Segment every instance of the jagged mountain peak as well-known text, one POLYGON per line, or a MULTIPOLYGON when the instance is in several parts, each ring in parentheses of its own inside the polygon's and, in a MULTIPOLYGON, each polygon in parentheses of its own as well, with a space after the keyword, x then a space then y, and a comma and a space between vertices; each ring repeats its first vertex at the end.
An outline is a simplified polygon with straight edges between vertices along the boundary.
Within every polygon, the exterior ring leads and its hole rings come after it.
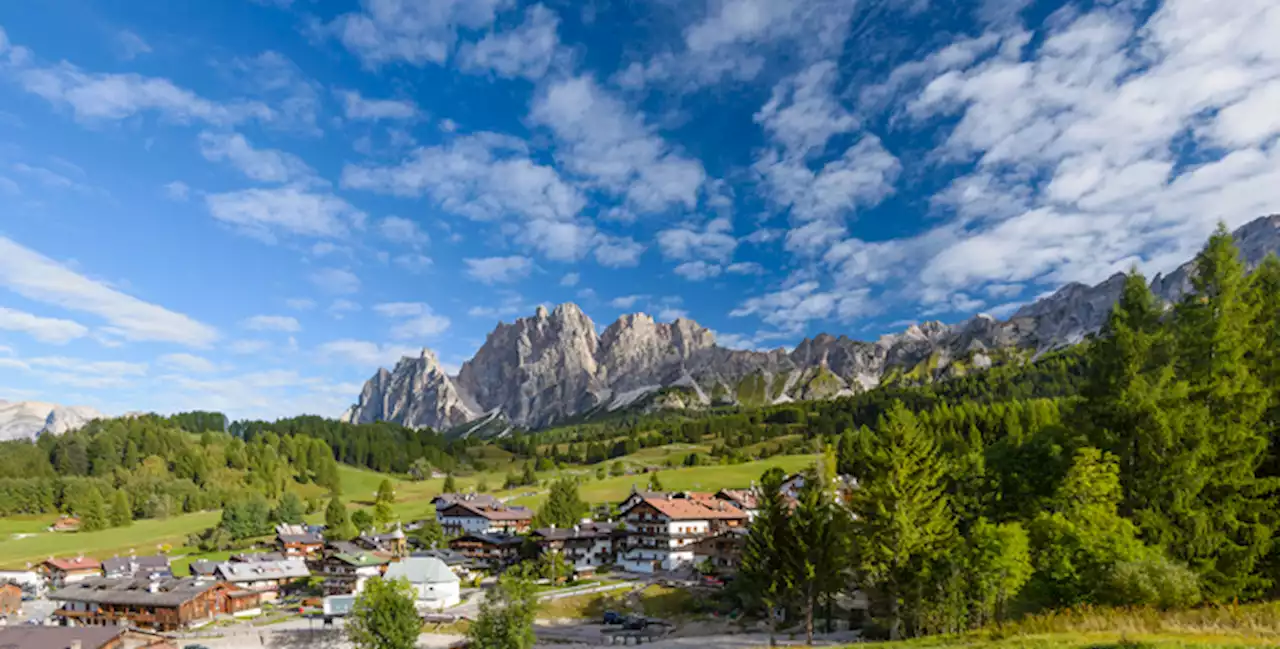
MULTIPOLYGON (((869 343, 823 332, 801 341, 793 350, 751 351, 718 347, 712 331, 685 317, 665 324, 642 312, 621 316, 599 333, 591 319, 574 303, 537 307, 534 315, 496 326, 474 357, 464 363, 456 379, 447 376, 430 350, 399 362, 392 372, 381 369, 365 385, 359 401, 346 415, 352 422, 386 419, 412 425, 446 429, 484 418, 523 427, 540 427, 585 413, 648 403, 681 408, 723 404, 761 405, 810 398, 829 398, 873 387, 885 380, 926 381, 955 375, 968 367, 987 368, 998 350, 1021 349, 1031 354, 1079 342, 1102 327, 1122 288, 1126 276, 1119 272, 1093 286, 1072 282, 1020 309, 1004 322, 983 313, 952 325, 936 321, 922 322, 869 343)), ((1280 247, 1280 214, 1257 219, 1234 232, 1244 260, 1251 268, 1280 247)), ((1189 291, 1190 261, 1151 282, 1154 293, 1169 302, 1189 291)))

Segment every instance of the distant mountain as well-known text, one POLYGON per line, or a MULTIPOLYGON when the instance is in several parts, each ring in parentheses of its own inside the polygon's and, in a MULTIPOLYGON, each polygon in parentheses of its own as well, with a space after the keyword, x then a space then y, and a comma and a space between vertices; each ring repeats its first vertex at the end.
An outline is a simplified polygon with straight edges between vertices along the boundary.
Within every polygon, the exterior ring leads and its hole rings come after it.
POLYGON ((0 400, 0 441, 34 438, 41 434, 48 433, 57 435, 80 428, 93 419, 104 418, 103 414, 93 408, 85 406, 64 406, 51 403, 30 401, 14 402, 0 400))
MULTIPOLYGON (((1092 287, 1075 282, 1021 309, 1004 322, 983 314, 954 325, 928 321, 871 343, 823 334, 804 340, 792 350, 753 351, 733 350, 717 346, 712 331, 684 317, 664 324, 643 313, 623 316, 598 335, 594 322, 575 304, 565 303, 550 311, 540 306, 534 316, 500 324, 456 376, 448 376, 430 350, 402 359, 391 372, 381 368, 365 385, 357 402, 342 417, 356 424, 380 420, 480 436, 502 435, 513 426, 536 429, 577 416, 629 407, 694 408, 722 404, 763 405, 842 396, 868 389, 887 381, 929 382, 1076 343, 1102 327, 1123 286, 1124 276, 1119 273, 1092 287)), ((1250 268, 1280 248, 1280 215, 1259 218, 1235 231, 1236 242, 1250 268)), ((1153 279, 1151 288, 1162 298, 1172 302, 1189 290, 1190 261, 1173 272, 1153 279)))

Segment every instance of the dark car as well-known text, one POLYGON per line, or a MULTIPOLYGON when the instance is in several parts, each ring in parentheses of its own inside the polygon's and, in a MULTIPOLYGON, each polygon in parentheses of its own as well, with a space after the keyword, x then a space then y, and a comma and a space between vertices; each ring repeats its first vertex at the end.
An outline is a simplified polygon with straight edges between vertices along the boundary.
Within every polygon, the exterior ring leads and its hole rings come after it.
POLYGON ((649 624, 649 620, 643 617, 633 616, 629 616, 622 622, 623 629, 628 630, 644 630, 649 624))
POLYGON ((623 624, 626 619, 624 615, 614 611, 606 611, 603 615, 603 624, 608 625, 616 625, 623 624))

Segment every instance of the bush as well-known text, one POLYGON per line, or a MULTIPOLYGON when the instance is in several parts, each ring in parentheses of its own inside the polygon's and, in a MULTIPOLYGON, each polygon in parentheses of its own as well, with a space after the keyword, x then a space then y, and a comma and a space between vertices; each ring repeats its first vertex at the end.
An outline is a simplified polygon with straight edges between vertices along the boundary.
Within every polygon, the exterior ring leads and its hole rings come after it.
POLYGON ((1150 556, 1135 560, 1117 562, 1110 573, 1103 596, 1107 603, 1118 605, 1148 605, 1166 609, 1185 607, 1197 603, 1200 599, 1199 581, 1196 574, 1186 567, 1168 559, 1153 551, 1150 556))

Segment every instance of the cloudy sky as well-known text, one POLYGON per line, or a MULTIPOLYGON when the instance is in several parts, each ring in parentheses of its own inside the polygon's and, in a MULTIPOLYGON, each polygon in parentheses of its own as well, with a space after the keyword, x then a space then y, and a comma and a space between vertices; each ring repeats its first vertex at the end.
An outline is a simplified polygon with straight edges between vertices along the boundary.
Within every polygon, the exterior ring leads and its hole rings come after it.
POLYGON ((92 405, 107 411, 221 409, 241 418, 341 412, 375 368, 428 345, 452 368, 472 354, 496 322, 531 313, 537 305, 575 301, 602 326, 629 311, 696 319, 733 347, 783 347, 822 330, 870 339, 922 319, 958 321, 982 311, 1000 316, 1067 281, 1096 282, 1130 266, 1166 271, 1189 256, 1219 219, 1232 227, 1280 208, 1280 5, 1272 0, 1099 0, 1091 2, 904 0, 229 0, 180 4, 46 0, 0 4, 0 397, 92 405))

